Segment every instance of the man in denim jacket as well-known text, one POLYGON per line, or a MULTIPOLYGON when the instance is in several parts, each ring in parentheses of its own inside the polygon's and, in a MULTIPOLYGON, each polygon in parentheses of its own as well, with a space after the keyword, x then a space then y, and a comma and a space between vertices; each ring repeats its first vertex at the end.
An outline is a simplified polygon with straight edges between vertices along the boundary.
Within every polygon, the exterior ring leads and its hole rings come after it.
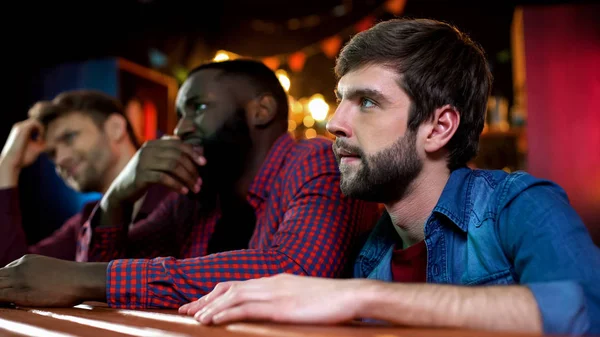
POLYGON ((484 54, 479 46, 453 26, 430 20, 401 19, 384 22, 355 36, 342 51, 336 65, 340 104, 327 129, 337 137, 334 147, 342 175, 341 186, 345 195, 383 203, 387 211, 371 234, 356 260, 354 280, 334 280, 283 275, 243 282, 220 283, 208 296, 181 308, 180 312, 193 315, 204 324, 221 323, 245 319, 267 319, 282 322, 309 323, 336 323, 359 318, 379 320, 410 326, 448 327, 558 334, 600 334, 600 249, 594 245, 584 224, 570 205, 565 192, 557 185, 522 172, 509 174, 502 171, 470 170, 466 165, 476 154, 492 80, 484 54))

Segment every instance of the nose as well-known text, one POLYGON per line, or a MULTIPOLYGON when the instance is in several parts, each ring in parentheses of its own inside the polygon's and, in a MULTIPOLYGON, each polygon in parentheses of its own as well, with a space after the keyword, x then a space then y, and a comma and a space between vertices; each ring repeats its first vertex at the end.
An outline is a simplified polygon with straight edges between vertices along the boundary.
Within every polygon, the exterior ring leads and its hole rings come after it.
POLYGON ((326 130, 337 137, 347 137, 345 138, 351 137, 352 133, 349 121, 348 114, 345 108, 342 102, 338 107, 329 121, 326 126, 326 130))
POLYGON ((195 133, 196 131, 196 127, 194 123, 190 119, 186 118, 181 118, 177 124, 173 133, 181 139, 185 139, 187 135, 188 136, 195 133))

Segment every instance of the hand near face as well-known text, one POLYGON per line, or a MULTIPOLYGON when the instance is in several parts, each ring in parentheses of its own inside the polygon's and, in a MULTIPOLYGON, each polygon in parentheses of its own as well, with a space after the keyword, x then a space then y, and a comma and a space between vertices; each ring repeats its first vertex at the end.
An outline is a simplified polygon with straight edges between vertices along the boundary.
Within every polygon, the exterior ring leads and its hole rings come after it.
MULTIPOLYGON (((18 178, 21 169, 30 165, 36 160, 45 147, 43 139, 43 127, 40 122, 34 119, 29 119, 15 124, 12 128, 1 154, 0 161, 0 174, 9 178, 18 178), (32 135, 37 132, 37 137, 33 140, 32 135)), ((17 179, 1 179, 4 180, 12 180, 5 183, 1 183, 7 187, 12 186, 16 186, 17 181, 12 181, 17 179)))
POLYGON ((200 151, 176 138, 165 138, 146 142, 134 156, 113 183, 107 193, 112 201, 118 202, 123 201, 134 201, 141 197, 152 184, 161 184, 183 194, 190 192, 199 193, 202 181, 198 173, 198 166, 206 165, 206 160, 200 151))
POLYGON ((106 264, 91 263, 85 264, 36 255, 26 255, 0 269, 0 303, 13 303, 20 306, 72 306, 87 300, 96 300, 105 301, 106 264))
POLYGON ((266 320, 285 323, 299 323, 330 324, 346 322, 355 318, 356 280, 339 280, 299 276, 288 274, 282 274, 276 276, 250 280, 241 282, 226 282, 217 285, 212 292, 197 301, 185 305, 178 309, 180 313, 193 316, 200 322, 204 324, 217 324, 245 320, 266 320))

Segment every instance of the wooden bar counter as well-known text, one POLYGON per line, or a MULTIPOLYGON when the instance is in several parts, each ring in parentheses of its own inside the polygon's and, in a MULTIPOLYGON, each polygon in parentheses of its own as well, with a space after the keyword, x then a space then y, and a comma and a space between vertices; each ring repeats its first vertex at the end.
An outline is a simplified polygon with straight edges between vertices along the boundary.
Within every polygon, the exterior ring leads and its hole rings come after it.
POLYGON ((70 308, 0 308, 0 336, 78 337, 82 336, 99 337, 125 336, 152 337, 176 337, 199 336, 230 337, 277 337, 353 337, 357 336, 380 337, 461 337, 529 336, 524 334, 498 333, 477 331, 440 329, 423 329, 357 324, 325 326, 291 325, 267 323, 237 323, 221 326, 201 326, 193 318, 177 314, 177 310, 128 310, 112 309, 101 303, 86 303, 70 308))

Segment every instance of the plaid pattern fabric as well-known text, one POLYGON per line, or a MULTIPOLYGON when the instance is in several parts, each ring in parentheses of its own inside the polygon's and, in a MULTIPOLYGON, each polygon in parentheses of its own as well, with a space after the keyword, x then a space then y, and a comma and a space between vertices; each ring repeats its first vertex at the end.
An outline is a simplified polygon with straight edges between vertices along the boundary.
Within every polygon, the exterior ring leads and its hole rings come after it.
POLYGON ((132 234, 134 238, 142 238, 149 233, 160 236, 164 234, 164 229, 160 230, 153 226, 149 226, 149 222, 145 220, 151 214, 156 213, 157 208, 163 207, 176 198, 178 194, 161 185, 158 185, 150 187, 134 220, 134 230, 127 231, 125 225, 121 225, 114 227, 93 231, 90 221, 83 221, 83 219, 93 219, 95 216, 100 203, 96 202, 87 204, 81 214, 78 226, 78 234, 74 235, 74 240, 76 239, 75 261, 82 262, 90 262, 89 256, 93 256, 92 261, 104 261, 106 262, 119 256, 126 256, 130 257, 140 254, 145 257, 155 256, 159 256, 161 252, 153 249, 148 249, 144 246, 132 247, 136 251, 136 255, 132 251, 120 253, 115 251, 125 243, 123 239, 123 234, 132 234), (88 254, 91 246, 94 250, 92 255, 88 254), (92 232, 95 241, 92 243, 92 232))
POLYGON ((339 277, 346 266, 352 246, 359 235, 372 228, 379 215, 377 205, 343 197, 339 187, 339 173, 331 147, 331 141, 320 138, 296 142, 288 135, 284 135, 275 143, 261 169, 250 186, 248 200, 255 210, 257 222, 248 249, 206 255, 207 244, 219 215, 219 209, 205 215, 194 202, 184 196, 168 199, 140 225, 136 225, 127 233, 126 226, 94 230, 90 242, 89 261, 111 261, 107 271, 107 300, 110 307, 131 308, 174 308, 203 296, 219 282, 230 280, 242 280, 283 273, 328 277, 339 277), (119 259, 125 256, 143 259, 119 259))
POLYGON ((76 245, 76 249, 75 260, 79 262, 88 262, 88 253, 89 245, 91 238, 91 234, 92 232, 90 226, 90 221, 84 222, 79 231, 78 239, 76 245))

